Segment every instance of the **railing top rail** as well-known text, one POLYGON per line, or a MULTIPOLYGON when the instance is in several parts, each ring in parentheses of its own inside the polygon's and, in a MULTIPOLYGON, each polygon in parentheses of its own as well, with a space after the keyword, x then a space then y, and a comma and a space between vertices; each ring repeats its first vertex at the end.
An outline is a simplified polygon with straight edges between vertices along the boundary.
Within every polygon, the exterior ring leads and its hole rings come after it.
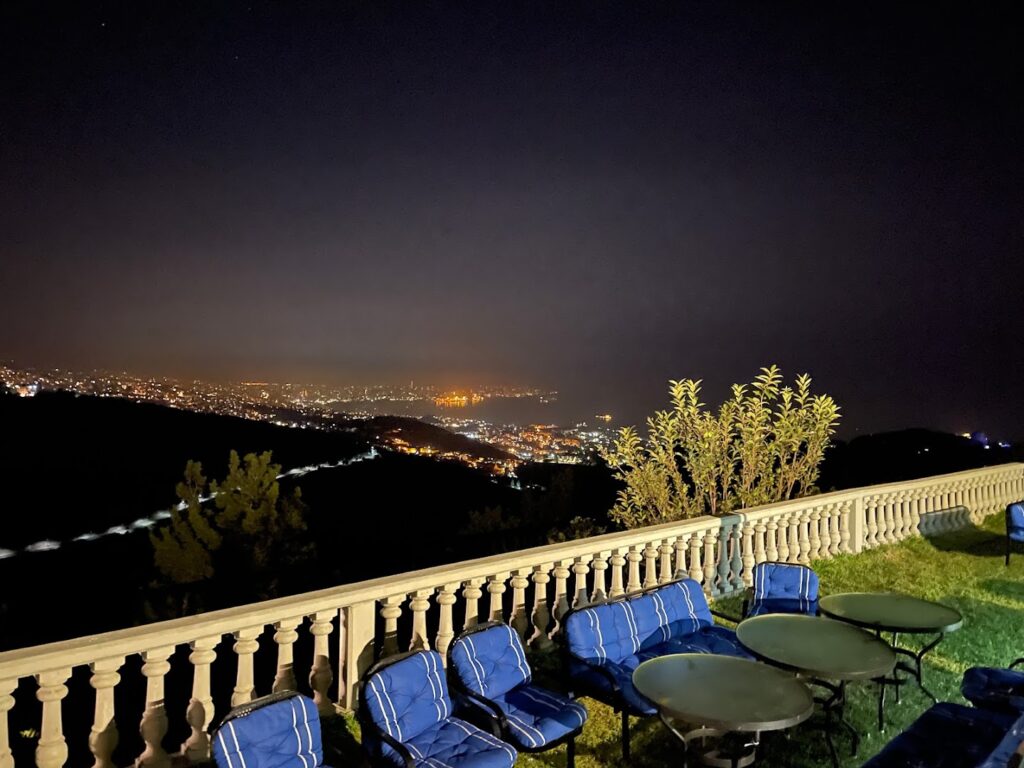
POLYGON ((0 680, 20 678, 53 668, 83 665, 100 659, 126 656, 152 648, 174 646, 207 637, 218 637, 246 628, 265 626, 292 617, 300 617, 381 598, 489 576, 621 549, 650 541, 718 528, 719 519, 705 516, 638 529, 613 533, 490 556, 362 581, 311 592, 93 635, 0 653, 0 680))

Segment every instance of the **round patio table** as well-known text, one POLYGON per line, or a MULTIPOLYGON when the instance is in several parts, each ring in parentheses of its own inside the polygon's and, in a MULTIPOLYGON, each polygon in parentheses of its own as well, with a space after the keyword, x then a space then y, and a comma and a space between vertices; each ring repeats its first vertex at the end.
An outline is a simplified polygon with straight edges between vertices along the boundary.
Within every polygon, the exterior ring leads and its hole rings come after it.
POLYGON ((698 741, 704 748, 700 756, 705 765, 739 767, 752 764, 761 732, 790 728, 806 720, 813 712, 814 700, 806 685, 790 674, 763 664, 740 658, 711 654, 688 653, 663 656, 643 662, 633 673, 633 683, 636 689, 656 705, 663 722, 691 750, 698 741), (707 740, 717 742, 725 733, 752 733, 755 737, 730 750, 717 747, 707 750, 707 740), (679 721, 699 727, 686 733, 681 732, 672 721, 679 721))
MULTIPOLYGON (((902 678, 895 673, 884 682, 895 686, 897 703, 900 695, 900 686, 911 678, 934 703, 937 698, 923 685, 922 664, 923 657, 938 645, 947 633, 955 631, 962 626, 963 618, 958 611, 946 605, 899 593, 842 593, 825 596, 818 602, 821 614, 875 632, 880 638, 883 632, 892 632, 891 646, 896 653, 909 657, 914 663, 899 662, 895 669, 907 673, 910 677, 902 678), (935 638, 917 652, 899 646, 899 634, 937 634, 935 638)), ((879 729, 883 731, 885 684, 880 691, 879 716, 879 729)))
POLYGON ((768 663, 809 678, 811 683, 826 689, 831 695, 816 700, 821 704, 826 716, 825 737, 834 766, 839 763, 832 737, 833 714, 851 736, 853 755, 858 751, 860 736, 843 715, 846 699, 846 684, 852 681, 878 680, 891 673, 896 664, 896 654, 887 644, 870 633, 851 625, 821 617, 793 614, 768 614, 743 620, 736 629, 738 641, 756 657, 768 663))

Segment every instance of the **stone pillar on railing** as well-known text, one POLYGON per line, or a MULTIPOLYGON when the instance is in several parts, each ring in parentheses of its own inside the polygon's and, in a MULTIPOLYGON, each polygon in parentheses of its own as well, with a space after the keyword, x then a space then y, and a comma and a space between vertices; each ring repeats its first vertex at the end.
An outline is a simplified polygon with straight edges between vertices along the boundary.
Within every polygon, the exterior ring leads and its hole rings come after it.
MULTIPOLYGON (((112 756, 118 742, 118 734, 114 713, 114 690, 121 678, 118 671, 124 662, 124 657, 116 657, 93 662, 90 666, 91 675, 90 684, 95 690, 94 719, 89 738, 89 747, 94 759, 93 768, 114 768, 112 756)), ((4 764, 0 755, 0 767, 4 764)))
POLYGON ((546 650, 553 647, 548 635, 550 619, 547 592, 547 586, 550 581, 550 573, 554 566, 554 563, 546 563, 535 567, 532 576, 534 587, 534 598, 532 616, 533 632, 527 644, 539 650, 546 650))
POLYGON ((485 581, 483 578, 474 578, 467 581, 463 589, 463 598, 465 605, 465 611, 463 629, 468 629, 479 622, 479 602, 483 593, 481 588, 485 581))
POLYGON ((858 496, 850 502, 846 506, 840 522, 841 537, 844 537, 843 551, 850 553, 859 553, 865 548, 866 532, 866 519, 865 498, 858 496))
POLYGON ((658 585, 657 560, 659 552, 657 547, 653 542, 648 542, 644 547, 643 551, 644 559, 644 573, 643 588, 648 589, 658 585))
POLYGON ((744 524, 740 515, 736 515, 736 521, 733 528, 729 543, 730 565, 730 586, 732 591, 739 591, 744 589, 746 585, 743 575, 744 567, 742 549, 744 524))
POLYGON ((811 545, 809 536, 810 522, 810 510, 802 510, 795 515, 798 522, 797 530, 798 534, 799 552, 797 562, 805 565, 809 564, 810 560, 811 545))
POLYGON ((590 598, 593 603, 607 598, 607 581, 606 572, 608 568, 608 560, 611 553, 608 551, 598 553, 594 556, 592 564, 593 580, 592 589, 590 598))
POLYGON ((659 577, 658 579, 660 584, 664 584, 673 580, 674 574, 672 563, 672 557, 674 550, 673 539, 667 539, 662 540, 658 548, 660 554, 659 577))
POLYGON ((709 584, 710 595, 718 596, 723 595, 730 591, 730 571, 731 559, 729 549, 735 526, 734 516, 729 515, 719 518, 720 526, 718 530, 718 544, 714 559, 715 563, 715 572, 709 584))
POLYGON ((836 502, 829 505, 827 515, 826 525, 828 530, 828 538, 829 542, 827 550, 827 557, 834 557, 843 551, 843 545, 841 527, 845 507, 843 503, 836 502))
POLYGON ((864 548, 873 548, 879 544, 878 538, 877 507, 877 497, 873 496, 866 496, 863 501, 864 505, 865 521, 865 535, 864 548))
POLYGON ((766 529, 765 556, 767 561, 774 562, 780 560, 779 539, 779 526, 777 517, 773 516, 768 518, 765 525, 766 529))
POLYGON ((902 491, 897 494, 898 503, 898 507, 900 511, 901 535, 902 539, 908 539, 916 534, 916 526, 912 514, 913 497, 914 495, 912 491, 902 491))
POLYGON ((278 656, 276 673, 272 686, 272 692, 297 689, 297 682, 294 671, 294 644, 298 638, 298 633, 296 629, 302 621, 302 617, 294 617, 274 623, 275 632, 273 638, 278 648, 278 656))
POLYGON ((899 541, 899 526, 897 514, 898 505, 897 502, 897 495, 894 493, 888 493, 885 498, 884 509, 886 528, 885 539, 887 543, 895 543, 899 541))
POLYGON ((453 616, 453 606, 457 599, 457 592, 460 586, 459 582, 444 584, 438 591, 436 601, 439 607, 439 618, 438 629, 435 641, 435 648, 441 656, 443 661, 447 665, 447 651, 455 636, 453 616))
POLYGON ((163 647, 145 651, 141 654, 143 660, 142 673, 146 678, 146 704, 140 727, 140 734, 145 744, 144 752, 135 760, 136 768, 168 768, 171 762, 169 756, 164 749, 162 743, 168 729, 168 722, 165 706, 164 687, 165 677, 170 668, 168 660, 173 651, 173 647, 163 647))
POLYGON ((771 559, 767 550, 768 527, 767 522, 764 518, 759 518, 754 527, 755 534, 754 547, 754 559, 753 566, 771 559))
POLYGON ((434 589, 422 589, 412 593, 409 604, 412 620, 412 625, 409 650, 413 651, 426 650, 430 648, 429 640, 427 636, 427 612, 430 606, 429 599, 433 594, 434 589))
POLYGON ((572 606, 574 609, 584 607, 590 603, 587 586, 587 575, 590 569, 589 564, 592 559, 592 556, 579 556, 575 561, 572 567, 574 578, 574 596, 572 606))
POLYGON ((529 577, 532 572, 531 567, 514 571, 510 581, 512 589, 512 603, 509 624, 524 642, 527 637, 527 632, 529 625, 529 618, 527 614, 526 597, 526 590, 529 585, 529 577))
POLYGON ((628 566, 628 571, 626 591, 630 593, 636 592, 643 588, 640 571, 640 564, 643 558, 643 545, 635 545, 630 547, 626 555, 628 566))
POLYGON ((252 700, 255 696, 254 673, 253 665, 254 655, 259 646, 258 638, 262 631, 262 627, 250 627, 234 633, 235 642, 233 649, 236 655, 237 666, 236 683, 231 699, 232 708, 252 700))
POLYGON ((784 513, 772 518, 776 522, 777 544, 777 555, 776 560, 779 562, 788 562, 790 549, 789 546, 789 531, 788 516, 784 513))
POLYGON ((614 598, 625 594, 625 588, 623 578, 623 571, 626 564, 626 556, 629 549, 620 547, 612 552, 610 558, 611 582, 609 592, 609 597, 614 598))
POLYGON ((356 697, 356 686, 363 672, 373 663, 375 652, 376 630, 376 600, 369 600, 342 608, 339 621, 339 696, 341 706, 350 711, 354 710, 357 704, 356 697))
POLYGON ((386 657, 399 653, 399 647, 397 634, 398 621, 402 612, 402 605, 406 598, 405 594, 386 597, 381 603, 380 614, 384 621, 384 634, 382 639, 381 656, 386 657))
POLYGON ((687 566, 686 559, 688 544, 688 537, 685 535, 680 535, 675 537, 673 545, 675 553, 675 566, 673 576, 674 579, 679 580, 687 577, 687 566))
POLYGON ((42 704, 42 716, 39 740, 35 752, 37 768, 61 768, 67 760, 68 751, 63 731, 62 718, 62 702, 69 691, 65 684, 71 673, 71 668, 61 668, 43 673, 36 676, 38 686, 36 697, 42 704))
POLYGON ((211 692, 211 665, 216 657, 215 647, 221 641, 219 636, 198 639, 190 643, 191 652, 189 658, 193 671, 192 695, 186 709, 186 719, 191 731, 189 736, 179 750, 193 763, 198 763, 210 758, 210 749, 209 728, 214 718, 214 708, 211 692))
POLYGON ((509 571, 495 574, 488 578, 487 587, 487 591, 490 597, 489 604, 488 620, 493 621, 503 621, 503 596, 506 589, 506 581, 510 575, 509 571))
POLYGON ((801 538, 802 520, 802 513, 795 511, 789 515, 789 555, 788 562, 798 564, 801 562, 801 556, 806 557, 806 551, 801 541, 802 537, 806 543, 806 531, 801 538))
POLYGON ((908 505, 910 520, 910 536, 920 536, 921 511, 922 495, 919 490, 910 491, 908 505))
POLYGON ((715 586, 717 571, 717 555, 718 529, 712 528, 705 533, 704 540, 704 556, 703 589, 706 594, 712 594, 715 586))
POLYGON ((703 545, 703 535, 695 532, 690 535, 689 542, 689 567, 688 574, 689 578, 700 583, 703 579, 703 571, 701 563, 701 553, 703 545))
POLYGON ((810 560, 817 559, 821 554, 822 545, 820 525, 822 514, 824 508, 820 506, 815 506, 807 513, 808 525, 808 534, 809 548, 807 556, 810 560))
POLYGON ((314 613, 310 617, 311 621, 310 632, 314 639, 313 657, 309 675, 309 684, 313 694, 313 699, 321 716, 333 713, 333 707, 330 700, 329 691, 330 686, 333 681, 333 672, 330 658, 329 643, 329 637, 333 629, 333 619, 338 614, 338 610, 327 610, 314 613))
POLYGON ((568 581, 571 574, 570 566, 574 563, 570 558, 556 562, 552 571, 555 581, 553 604, 553 610, 555 622, 548 637, 553 639, 562 629, 562 619, 570 609, 568 597, 568 581))
POLYGON ((0 680, 0 768, 14 768, 14 762, 11 747, 8 714, 14 706, 15 702, 13 694, 17 687, 18 682, 15 678, 7 680, 0 680))
MULTIPOLYGON (((752 585, 753 581, 753 569, 756 562, 755 541, 756 529, 755 525, 745 520, 742 527, 741 549, 742 569, 740 577, 744 586, 748 587, 752 585)), ((763 543, 758 535, 757 540, 762 549, 761 554, 763 559, 763 543)))

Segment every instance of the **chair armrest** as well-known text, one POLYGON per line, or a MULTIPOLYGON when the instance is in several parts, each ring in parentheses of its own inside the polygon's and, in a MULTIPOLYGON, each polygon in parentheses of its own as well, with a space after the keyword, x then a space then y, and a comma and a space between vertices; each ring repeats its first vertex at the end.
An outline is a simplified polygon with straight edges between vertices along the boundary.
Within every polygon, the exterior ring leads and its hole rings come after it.
POLYGON ((1010 669, 1014 669, 1018 666, 1024 664, 1024 657, 1017 659, 1010 664, 1008 668, 1010 669))
POLYGON ((368 727, 372 729, 377 737, 397 752, 404 762, 406 768, 416 768, 415 760, 407 747, 384 731, 371 720, 361 722, 361 727, 365 728, 368 727))
POLYGON ((621 689, 611 672, 607 668, 605 663, 595 662, 581 658, 569 651, 568 654, 569 658, 575 660, 580 663, 585 665, 590 668, 597 671, 605 677, 609 683, 613 692, 617 694, 621 693, 621 689))
POLYGON ((502 709, 493 701, 466 688, 460 681, 456 681, 455 685, 458 695, 466 700, 477 709, 483 711, 488 717, 491 723, 493 731, 498 730, 493 735, 500 738, 508 733, 509 727, 506 715, 502 709))
POLYGON ((737 624, 742 621, 742 617, 739 617, 709 608, 710 613, 715 617, 723 619, 732 623, 737 624))

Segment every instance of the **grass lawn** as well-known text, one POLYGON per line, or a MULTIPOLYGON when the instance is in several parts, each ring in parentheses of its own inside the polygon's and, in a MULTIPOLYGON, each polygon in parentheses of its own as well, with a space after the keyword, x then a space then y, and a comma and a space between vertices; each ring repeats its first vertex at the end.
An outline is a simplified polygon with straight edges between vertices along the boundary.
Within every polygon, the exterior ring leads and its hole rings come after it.
MULTIPOLYGON (((1003 513, 989 517, 981 526, 927 539, 919 538, 857 554, 816 561, 823 594, 850 591, 899 591, 948 604, 964 614, 963 628, 948 637, 926 657, 925 684, 941 700, 965 703, 958 690, 963 671, 974 665, 1004 666, 1024 653, 1024 555, 1015 556, 1009 568, 1004 567, 1003 513)), ((896 705, 890 689, 886 706, 887 726, 884 734, 877 733, 877 685, 865 683, 849 685, 846 716, 863 736, 857 758, 849 755, 849 740, 841 733, 835 740, 844 766, 860 766, 931 704, 913 683, 903 687, 902 702, 896 705)), ((785 735, 778 733, 764 735, 757 766, 794 768, 831 765, 817 716, 785 735)), ((582 699, 591 715, 577 744, 577 767, 624 766, 619 747, 620 719, 610 708, 590 699, 582 699)), ((661 766, 680 762, 680 746, 656 718, 632 719, 632 766, 661 766)), ((340 765, 358 765, 362 758, 357 744, 358 726, 349 718, 339 718, 328 729, 327 738, 342 749, 345 758, 340 765)), ((564 748, 537 755, 521 754, 516 766, 565 766, 564 748)), ((721 600, 716 607, 731 613, 739 613, 738 600, 721 600)), ((537 672, 550 665, 550 659, 532 659, 537 672)), ((901 644, 914 648, 914 636, 901 636, 901 644)))

